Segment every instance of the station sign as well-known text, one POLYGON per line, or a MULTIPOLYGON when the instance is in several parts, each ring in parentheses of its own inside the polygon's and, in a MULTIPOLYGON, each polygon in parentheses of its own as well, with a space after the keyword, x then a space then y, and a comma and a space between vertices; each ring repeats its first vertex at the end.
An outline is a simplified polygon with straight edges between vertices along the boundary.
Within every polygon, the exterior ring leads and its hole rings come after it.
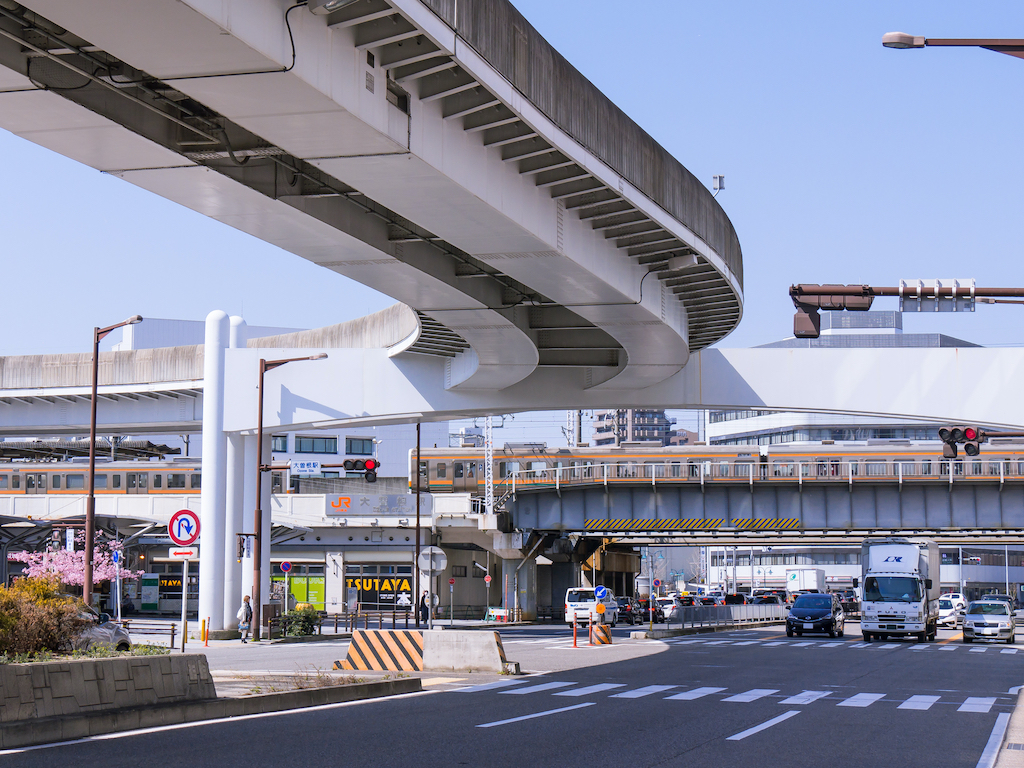
POLYGON ((321 462, 317 460, 290 460, 289 464, 291 474, 300 476, 321 475, 321 462))
MULTIPOLYGON (((325 514, 330 517, 346 517, 363 515, 415 517, 416 512, 416 494, 389 494, 385 495, 363 494, 327 494, 325 498, 325 514)), ((428 516, 433 513, 432 495, 425 493, 420 493, 420 516, 428 516)))

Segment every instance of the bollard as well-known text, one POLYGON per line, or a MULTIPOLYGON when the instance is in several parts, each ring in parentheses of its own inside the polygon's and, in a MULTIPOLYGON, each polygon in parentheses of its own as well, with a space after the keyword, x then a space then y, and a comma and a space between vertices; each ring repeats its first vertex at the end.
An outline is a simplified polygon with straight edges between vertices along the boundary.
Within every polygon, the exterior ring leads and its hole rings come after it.
POLYGON ((573 623, 573 648, 577 648, 577 620, 574 614, 573 623))

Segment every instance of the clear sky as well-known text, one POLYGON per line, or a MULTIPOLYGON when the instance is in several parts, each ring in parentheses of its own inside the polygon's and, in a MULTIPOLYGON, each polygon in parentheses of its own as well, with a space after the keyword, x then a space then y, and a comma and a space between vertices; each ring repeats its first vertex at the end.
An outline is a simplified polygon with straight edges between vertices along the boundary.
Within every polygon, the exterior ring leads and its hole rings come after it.
MULTIPOLYGON (((1024 286, 1021 203, 1024 60, 979 49, 888 50, 880 46, 882 33, 899 30, 931 37, 1024 37, 1024 6, 1018 2, 935 2, 788 3, 576 0, 512 0, 561 53, 708 186, 714 173, 726 175, 726 189, 718 197, 738 232, 744 255, 746 310, 740 326, 720 346, 749 346, 790 336, 793 310, 786 291, 793 282, 896 284, 901 278, 974 278, 983 286, 1024 286)), ((0 355, 88 351, 92 326, 115 322, 133 314, 199 320, 215 308, 243 314, 250 324, 313 327, 339 322, 390 305, 391 299, 142 190, 49 152, 0 130, 0 198, 5 328, 0 355)), ((984 344, 1020 344, 1024 307, 982 306, 974 315, 904 316, 905 331, 938 331, 984 344)), ((896 300, 879 300, 876 309, 896 309, 896 300)), ((564 421, 558 413, 546 419, 549 429, 564 421)))

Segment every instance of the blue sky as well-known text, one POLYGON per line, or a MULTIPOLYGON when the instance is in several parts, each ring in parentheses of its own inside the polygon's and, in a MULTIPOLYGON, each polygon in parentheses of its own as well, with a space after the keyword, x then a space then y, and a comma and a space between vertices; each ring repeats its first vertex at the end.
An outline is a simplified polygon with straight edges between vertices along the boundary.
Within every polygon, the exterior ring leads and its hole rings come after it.
MULTIPOLYGON (((744 321, 721 346, 750 346, 791 335, 792 310, 786 291, 792 282, 897 283, 900 278, 976 278, 979 285, 1024 286, 1021 202, 1024 60, 979 49, 888 50, 880 45, 882 33, 897 30, 934 37, 1024 37, 1024 6, 1018 3, 891 2, 833 3, 807 2, 611 2, 607 0, 512 0, 561 53, 708 186, 714 173, 726 175, 726 189, 718 198, 736 227, 744 251, 746 301, 744 321)), ((0 131, 6 328, 0 355, 88 351, 91 328, 137 314, 200 320, 215 307, 244 315, 250 324, 313 327, 339 322, 387 306, 392 300, 239 232, 0 131)), ((984 306, 972 315, 904 316, 906 331, 938 331, 984 344, 1020 344, 1021 307, 984 306)), ((564 422, 560 413, 542 419, 549 429, 564 422)), ((875 307, 895 309, 895 300, 881 300, 875 307)))

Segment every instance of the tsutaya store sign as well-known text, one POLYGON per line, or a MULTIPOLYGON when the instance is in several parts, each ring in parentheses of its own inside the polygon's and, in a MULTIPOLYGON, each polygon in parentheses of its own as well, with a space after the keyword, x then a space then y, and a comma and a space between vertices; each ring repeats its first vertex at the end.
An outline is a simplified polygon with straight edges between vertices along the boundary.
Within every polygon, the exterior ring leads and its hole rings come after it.
MULTIPOLYGON (((415 516, 416 512, 415 494, 374 495, 360 494, 347 494, 343 495, 325 495, 325 511, 327 516, 356 516, 363 515, 386 516, 415 516)), ((425 493, 420 493, 420 515, 430 515, 432 511, 432 495, 425 493)))

